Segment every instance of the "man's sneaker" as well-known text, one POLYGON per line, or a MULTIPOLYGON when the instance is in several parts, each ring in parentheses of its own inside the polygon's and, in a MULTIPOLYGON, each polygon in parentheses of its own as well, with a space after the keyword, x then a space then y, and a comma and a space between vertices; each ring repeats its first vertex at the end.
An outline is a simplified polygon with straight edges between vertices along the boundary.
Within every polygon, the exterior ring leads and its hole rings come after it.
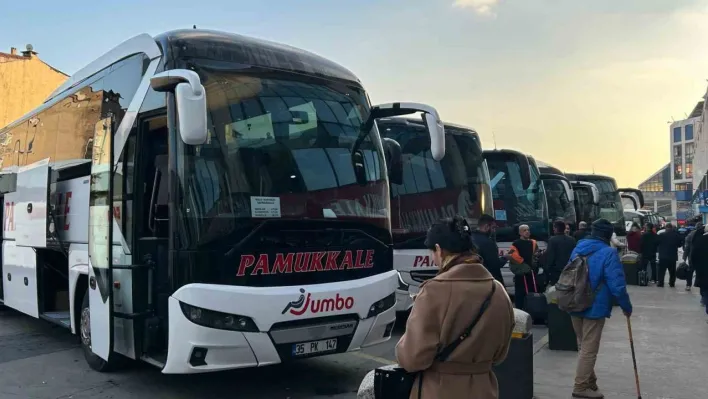
POLYGON ((600 399, 604 398, 604 395, 598 391, 594 391, 590 389, 586 389, 581 391, 577 391, 573 390, 572 397, 576 398, 595 399, 600 399))

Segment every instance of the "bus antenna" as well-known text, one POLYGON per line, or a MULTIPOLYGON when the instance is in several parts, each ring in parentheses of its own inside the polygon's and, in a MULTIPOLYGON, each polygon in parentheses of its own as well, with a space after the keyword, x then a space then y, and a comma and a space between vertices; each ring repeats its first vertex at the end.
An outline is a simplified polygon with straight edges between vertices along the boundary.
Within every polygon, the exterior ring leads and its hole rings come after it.
POLYGON ((494 149, 497 150, 497 146, 496 139, 495 131, 493 131, 493 137, 494 145, 494 149))

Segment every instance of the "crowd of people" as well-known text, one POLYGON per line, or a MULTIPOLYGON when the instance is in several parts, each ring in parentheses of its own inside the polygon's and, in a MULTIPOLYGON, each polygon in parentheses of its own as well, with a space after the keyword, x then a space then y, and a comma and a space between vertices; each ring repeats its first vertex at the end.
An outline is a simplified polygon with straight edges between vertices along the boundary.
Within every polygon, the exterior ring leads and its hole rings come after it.
POLYGON ((628 234, 626 247, 617 240, 613 224, 604 219, 595 220, 590 227, 586 222, 579 223, 577 231, 571 235, 569 227, 562 220, 554 223, 554 232, 545 251, 540 251, 527 224, 518 227, 519 239, 513 242, 508 252, 502 257, 493 238, 496 223, 493 217, 484 214, 479 220, 477 229, 473 231, 464 218, 443 219, 429 229, 425 243, 439 269, 436 276, 422 284, 407 322, 406 330, 396 348, 397 361, 408 373, 417 373, 410 398, 467 398, 472 392, 477 399, 498 398, 498 384, 491 367, 503 361, 508 351, 514 323, 513 307, 525 309, 526 295, 533 290, 539 292, 557 283, 567 265, 578 257, 582 258, 588 272, 588 283, 594 293, 589 306, 583 311, 570 313, 579 348, 573 398, 602 398, 594 368, 606 319, 611 316, 614 300, 618 303, 625 316, 631 317, 632 305, 627 291, 624 268, 620 260, 619 249, 633 251, 640 255, 640 265, 650 273, 652 283, 662 288, 668 271, 670 288, 675 286, 677 275, 678 249, 683 247, 683 260, 687 262, 690 273, 686 289, 690 291, 692 286, 700 287, 703 305, 708 297, 708 233, 700 223, 685 239, 670 223, 659 235, 650 223, 642 229, 636 223, 628 234), (514 304, 505 292, 501 269, 508 261, 514 276, 514 304))

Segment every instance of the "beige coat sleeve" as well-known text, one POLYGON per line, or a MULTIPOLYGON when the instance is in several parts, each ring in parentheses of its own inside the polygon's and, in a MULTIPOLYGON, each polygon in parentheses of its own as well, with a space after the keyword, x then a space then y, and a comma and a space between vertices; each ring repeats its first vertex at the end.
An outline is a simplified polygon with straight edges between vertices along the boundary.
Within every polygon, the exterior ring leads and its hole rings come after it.
POLYGON ((445 283, 430 280, 420 288, 421 290, 416 299, 407 322, 406 330, 396 347, 396 355, 399 365, 409 372, 415 372, 428 369, 432 364, 439 349, 440 343, 441 330, 450 299, 451 289, 444 290, 445 283))

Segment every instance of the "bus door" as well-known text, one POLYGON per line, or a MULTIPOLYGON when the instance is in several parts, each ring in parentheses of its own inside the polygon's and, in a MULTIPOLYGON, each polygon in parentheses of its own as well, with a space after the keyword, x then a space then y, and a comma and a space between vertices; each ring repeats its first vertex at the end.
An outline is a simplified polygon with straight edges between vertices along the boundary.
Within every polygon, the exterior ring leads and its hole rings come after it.
POLYGON ((89 201, 89 232, 88 237, 89 259, 89 291, 91 347, 94 354, 107 361, 113 350, 113 280, 112 271, 113 211, 112 207, 113 187, 112 164, 113 166, 112 119, 109 117, 98 122, 95 126, 94 132, 89 201))

